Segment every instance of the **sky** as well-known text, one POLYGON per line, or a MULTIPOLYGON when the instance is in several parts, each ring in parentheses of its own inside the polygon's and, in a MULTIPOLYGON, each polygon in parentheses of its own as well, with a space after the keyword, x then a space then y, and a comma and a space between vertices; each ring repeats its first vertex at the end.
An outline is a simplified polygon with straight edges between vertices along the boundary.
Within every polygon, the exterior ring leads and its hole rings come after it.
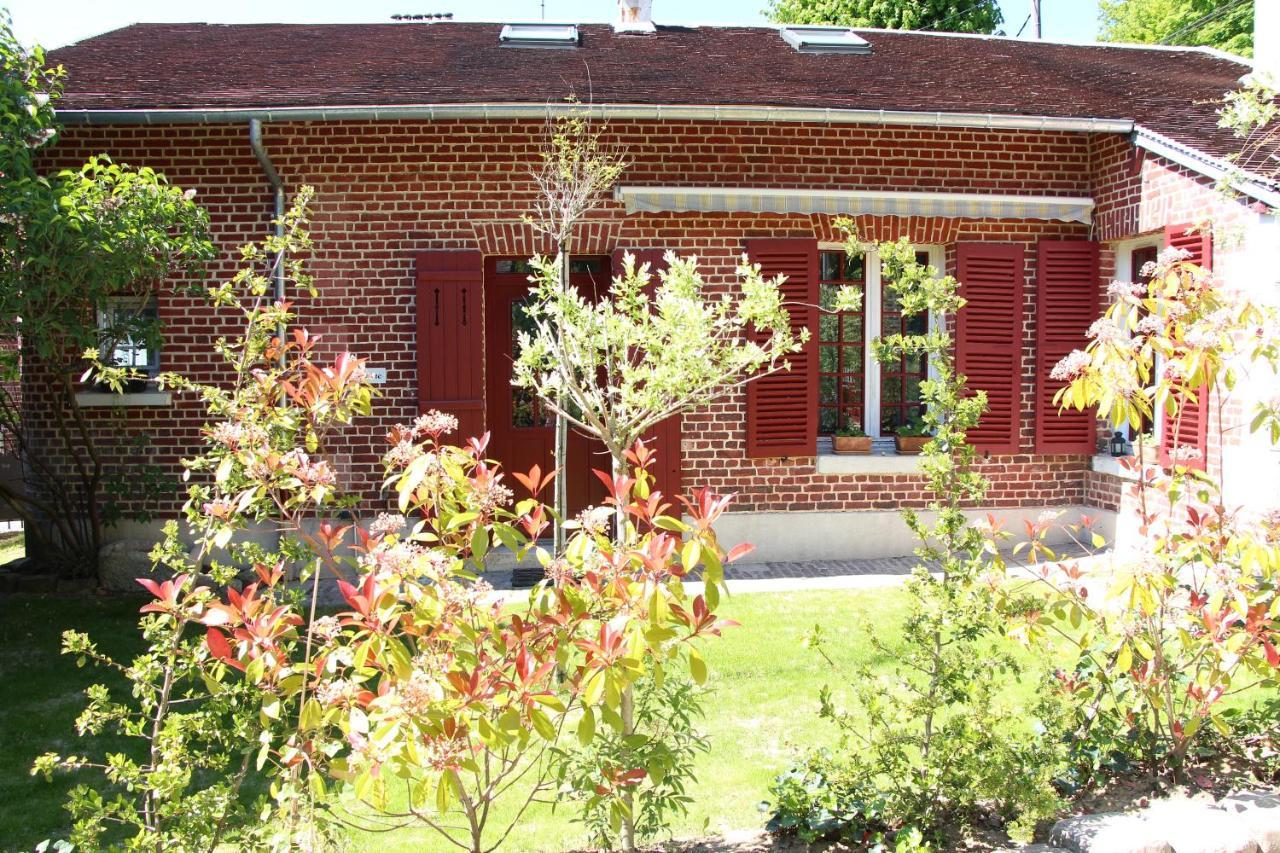
MULTIPOLYGON (((230 23, 269 22, 387 22, 394 13, 453 12, 457 20, 512 20, 537 19, 545 2, 546 18, 578 22, 613 21, 617 0, 269 0, 115 0, 0 0, 0 7, 8 6, 18 35, 25 43, 37 42, 51 49, 134 22, 207 22, 230 23)), ((763 23, 766 0, 654 0, 654 19, 660 23, 763 23)), ((1044 38, 1065 41, 1092 41, 1096 30, 1097 0, 1042 0, 1044 38)), ((1013 35, 1028 17, 1031 0, 1001 0, 1006 32, 1013 35)))

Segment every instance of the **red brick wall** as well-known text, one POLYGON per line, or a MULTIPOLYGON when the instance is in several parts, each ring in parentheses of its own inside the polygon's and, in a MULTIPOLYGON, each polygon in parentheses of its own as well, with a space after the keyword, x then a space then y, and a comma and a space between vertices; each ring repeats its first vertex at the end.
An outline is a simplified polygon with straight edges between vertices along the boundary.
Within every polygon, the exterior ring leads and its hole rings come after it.
MULTIPOLYGON (((530 175, 545 129, 541 122, 267 124, 264 141, 289 188, 310 184, 317 188, 312 235, 316 248, 310 267, 321 295, 296 301, 302 324, 388 370, 373 416, 363 420, 345 437, 337 460, 354 486, 372 488, 378 481, 378 455, 386 428, 414 414, 413 252, 424 249, 474 247, 496 254, 528 254, 535 241, 519 220, 532 198, 530 175)), ((647 121, 618 123, 610 130, 632 158, 623 183, 992 192, 1081 195, 1105 191, 1093 166, 1113 156, 1109 144, 1082 134, 647 121)), ((249 150, 246 126, 69 128, 55 152, 61 165, 73 165, 103 151, 125 163, 152 165, 180 185, 194 188, 211 214, 222 253, 213 275, 221 279, 236 268, 235 247, 266 233, 271 193, 249 150)), ((685 420, 686 483, 740 492, 740 509, 777 510, 890 508, 923 501, 922 480, 907 476, 818 476, 812 458, 757 460, 744 458, 743 394, 733 394, 685 420)), ((1003 505, 1080 502, 1085 494, 1085 456, 1039 457, 1033 454, 1032 413, 1035 295, 1035 241, 1043 236, 1084 237, 1087 227, 1056 222, 877 218, 863 220, 870 237, 893 238, 905 233, 920 241, 998 240, 1023 242, 1027 261, 1027 318, 1024 331, 1022 452, 983 465, 993 482, 990 502, 1003 505)), ((625 247, 667 248, 699 256, 709 283, 726 285, 748 238, 762 236, 832 236, 825 217, 723 214, 625 214, 612 199, 596 217, 583 252, 625 247)), ((212 313, 200 299, 173 291, 162 297, 160 308, 168 329, 161 367, 212 382, 227 376, 210 347, 215 336, 236 334, 233 315, 212 313)), ((93 412, 105 434, 150 433, 155 463, 172 464, 195 448, 203 414, 196 400, 177 400, 170 409, 128 409, 112 418, 93 412)))

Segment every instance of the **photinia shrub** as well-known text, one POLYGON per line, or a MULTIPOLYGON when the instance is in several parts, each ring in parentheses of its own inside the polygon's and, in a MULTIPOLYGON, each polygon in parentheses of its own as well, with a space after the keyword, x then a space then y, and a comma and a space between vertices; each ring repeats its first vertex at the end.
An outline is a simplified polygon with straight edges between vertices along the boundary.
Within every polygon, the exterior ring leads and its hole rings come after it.
MULTIPOLYGON (((1138 546, 1117 555, 1111 568, 1074 560, 1059 562, 1045 541, 1056 523, 1050 516, 1030 525, 1018 552, 1030 564, 1004 592, 1011 633, 1042 648, 1064 643, 1079 655, 1074 667, 1056 674, 1052 684, 1076 714, 1071 733, 1083 782, 1127 762, 1140 762, 1154 772, 1169 770, 1178 778, 1210 728, 1223 738, 1231 734, 1226 698, 1275 683, 1280 672, 1280 542, 1273 517, 1250 507, 1232 506, 1225 497, 1221 446, 1216 457, 1205 459, 1197 447, 1172 447, 1168 467, 1147 463, 1142 456, 1121 461, 1133 479, 1138 546)), ((1166 250, 1145 273, 1147 283, 1114 282, 1110 290, 1116 301, 1092 327, 1088 348, 1065 357, 1055 373, 1070 382, 1058 395, 1062 406, 1093 407, 1115 426, 1163 416, 1175 435, 1190 406, 1200 407, 1213 432, 1225 436, 1226 412, 1248 374, 1273 375, 1280 358, 1277 315, 1228 290, 1178 250, 1166 250)), ((1251 426, 1276 444, 1278 399, 1260 403, 1251 426)), ((1087 548, 1102 548, 1106 541, 1087 526, 1070 531, 1087 548)), ((1011 534, 994 530, 993 542, 1011 534)))

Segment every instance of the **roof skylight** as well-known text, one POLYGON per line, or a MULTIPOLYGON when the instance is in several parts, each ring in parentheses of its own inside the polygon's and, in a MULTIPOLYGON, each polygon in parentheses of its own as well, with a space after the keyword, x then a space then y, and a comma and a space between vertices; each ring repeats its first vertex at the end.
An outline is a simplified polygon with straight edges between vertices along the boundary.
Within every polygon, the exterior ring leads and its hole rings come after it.
POLYGON ((535 48, 575 48, 579 42, 578 26, 572 24, 531 23, 505 24, 500 35, 500 42, 503 46, 535 48))
POLYGON ((821 26, 785 26, 780 29, 781 38, 799 52, 806 53, 835 53, 868 54, 872 52, 870 43, 858 36, 853 30, 843 27, 821 26))

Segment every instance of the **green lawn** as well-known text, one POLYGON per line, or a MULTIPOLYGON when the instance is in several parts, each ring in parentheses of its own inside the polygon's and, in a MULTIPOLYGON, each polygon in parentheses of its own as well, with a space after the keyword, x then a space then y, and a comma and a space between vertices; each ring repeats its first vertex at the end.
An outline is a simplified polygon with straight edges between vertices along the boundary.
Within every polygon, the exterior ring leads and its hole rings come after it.
MULTIPOLYGON (((900 592, 886 590, 742 594, 727 601, 724 615, 743 623, 707 648, 711 687, 706 724, 713 750, 700 761, 695 811, 673 831, 680 835, 761 825, 757 807, 774 775, 788 765, 796 745, 813 745, 829 738, 830 733, 816 718, 816 696, 827 672, 814 653, 801 647, 802 639, 815 623, 823 624, 839 657, 852 663, 870 652, 856 625, 857 618, 882 620, 887 634, 895 633, 900 592)), ((105 680, 100 670, 80 669, 58 652, 60 632, 69 627, 88 631, 105 652, 128 656, 139 648, 134 622, 138 599, 75 597, 61 599, 21 596, 6 599, 0 619, 0 803, 0 849, 28 849, 41 839, 65 835, 66 819, 61 805, 71 781, 64 776, 52 784, 28 776, 31 759, 46 751, 97 753, 104 744, 83 742, 74 734, 73 721, 83 706, 81 690, 94 679, 105 680)), ((509 841, 508 849, 545 851, 577 848, 583 837, 568 812, 536 807, 509 841)), ((356 850, 442 850, 429 833, 403 830, 353 840, 356 850)))
POLYGON ((25 553, 24 535, 20 532, 0 534, 0 564, 4 564, 23 557, 25 553))

